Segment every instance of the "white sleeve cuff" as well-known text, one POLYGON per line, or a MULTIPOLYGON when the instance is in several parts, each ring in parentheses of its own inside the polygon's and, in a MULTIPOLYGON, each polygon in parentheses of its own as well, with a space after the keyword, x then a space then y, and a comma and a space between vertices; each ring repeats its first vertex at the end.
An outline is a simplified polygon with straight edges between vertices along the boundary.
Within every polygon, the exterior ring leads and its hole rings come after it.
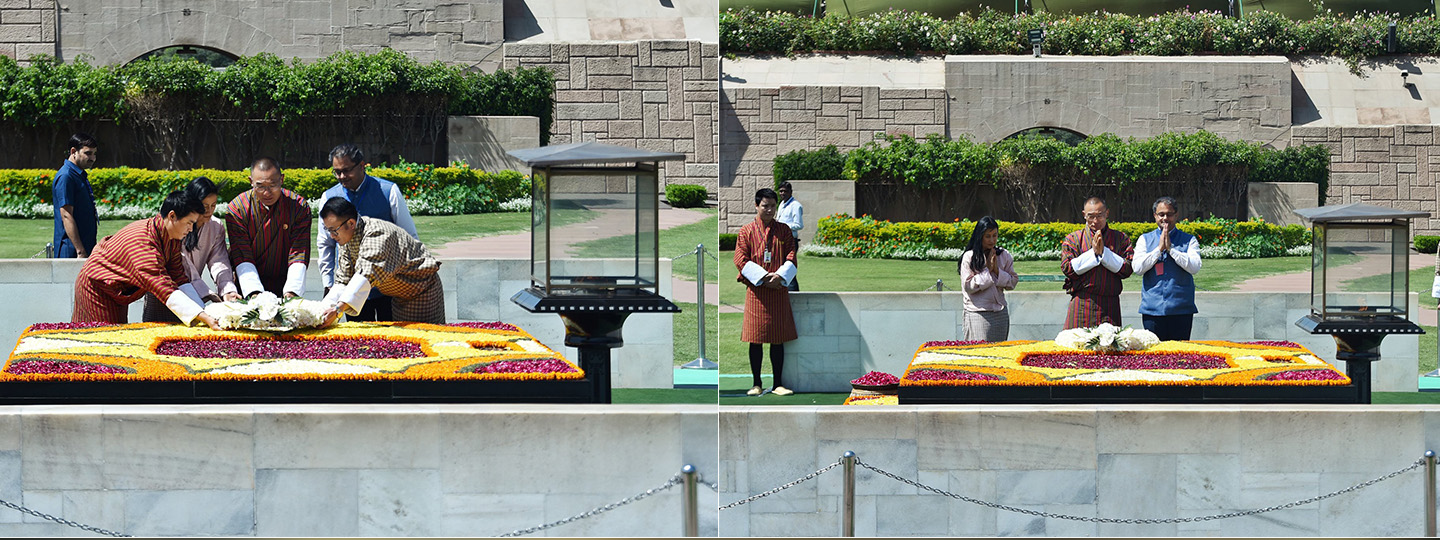
POLYGON ((1106 268, 1113 272, 1120 272, 1124 265, 1124 260, 1108 248, 1105 247, 1103 257, 1100 262, 1106 268))
POLYGON ((794 280, 797 270, 796 266, 791 261, 786 261, 775 273, 781 276, 787 286, 794 280))
POLYGON ((1431 295, 1436 298, 1440 298, 1440 276, 1436 276, 1433 281, 1432 286, 1431 295))
POLYGON ((752 284, 758 286, 760 282, 768 273, 758 264, 752 261, 748 261, 741 270, 742 276, 752 284))
POLYGON ((293 263, 288 266, 286 280, 282 289, 282 293, 293 293, 299 296, 303 296, 305 292, 305 285, 306 265, 302 263, 293 263))
POLYGON ((1083 274, 1087 273, 1091 270, 1100 265, 1099 259, 1095 256, 1091 250, 1086 250, 1085 252, 1071 259, 1071 268, 1077 274, 1083 274))
POLYGON ((258 275, 258 271, 253 263, 246 262, 239 265, 235 268, 242 296, 249 296, 250 294, 264 290, 263 284, 258 275))
POLYGON ((204 304, 203 297, 197 289, 195 288, 193 283, 187 283, 179 286, 178 290, 185 293, 192 301, 199 305, 203 306, 204 304))
POLYGON ((192 287, 189 293, 183 289, 178 289, 169 296, 166 301, 166 305, 179 319, 184 325, 190 325, 203 310, 200 304, 189 296, 194 293, 192 287))
POLYGON ((355 275, 351 277, 350 282, 344 285, 342 290, 338 297, 338 301, 351 307, 352 312, 348 312, 349 315, 358 315, 369 296, 372 287, 367 278, 362 275, 355 275))

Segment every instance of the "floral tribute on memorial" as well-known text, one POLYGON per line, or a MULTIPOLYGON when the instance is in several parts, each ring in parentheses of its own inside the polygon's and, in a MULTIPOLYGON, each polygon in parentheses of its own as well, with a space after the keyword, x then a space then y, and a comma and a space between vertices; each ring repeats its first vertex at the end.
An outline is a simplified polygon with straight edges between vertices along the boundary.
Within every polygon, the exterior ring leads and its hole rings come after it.
POLYGON ((1059 385, 1175 386, 1242 386, 1349 385, 1351 379, 1300 345, 1286 341, 1231 342, 1227 341, 1159 341, 1148 331, 1102 325, 1098 328, 1065 330, 1052 341, 1011 341, 996 343, 929 342, 918 349, 901 380, 901 386, 1046 386, 1059 385))
POLYGON ((582 370, 517 327, 503 323, 458 323, 450 326, 418 323, 343 323, 330 327, 275 333, 267 331, 233 330, 214 331, 208 328, 155 323, 100 325, 92 323, 41 323, 25 330, 0 374, 0 382, 26 381, 327 380, 583 380, 582 370))

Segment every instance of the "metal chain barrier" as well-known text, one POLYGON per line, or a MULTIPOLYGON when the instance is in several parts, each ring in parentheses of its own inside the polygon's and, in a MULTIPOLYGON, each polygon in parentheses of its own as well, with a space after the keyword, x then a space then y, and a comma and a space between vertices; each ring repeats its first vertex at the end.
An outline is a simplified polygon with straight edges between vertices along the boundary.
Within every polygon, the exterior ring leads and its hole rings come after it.
POLYGON ((130 537, 130 535, 115 532, 83 524, 30 509, 4 500, 0 500, 0 505, 23 513, 57 523, 99 534, 114 537, 130 537))
POLYGON ((662 492, 682 483, 682 475, 676 474, 663 484, 655 488, 650 489, 636 495, 570 517, 546 524, 510 532, 498 537, 515 537, 533 533, 583 519, 589 518, 644 499, 656 494, 662 492))
POLYGON ((1374 479, 1326 494, 1285 504, 1250 510, 1185 518, 1151 519, 1132 519, 1077 516, 1044 512, 1010 506, 986 501, 952 493, 911 480, 903 478, 863 462, 856 458, 857 464, 878 474, 914 487, 963 501, 1000 510, 1040 517, 1095 523, 1126 524, 1160 524, 1202 522, 1254 515, 1301 506, 1365 488, 1419 468, 1425 465, 1425 458, 1418 459, 1409 466, 1374 479))
POLYGON ((842 464, 843 460, 839 460, 827 466, 802 477, 767 491, 731 503, 718 508, 718 510, 726 510, 743 505, 790 488, 812 479, 824 473, 829 471, 842 464))

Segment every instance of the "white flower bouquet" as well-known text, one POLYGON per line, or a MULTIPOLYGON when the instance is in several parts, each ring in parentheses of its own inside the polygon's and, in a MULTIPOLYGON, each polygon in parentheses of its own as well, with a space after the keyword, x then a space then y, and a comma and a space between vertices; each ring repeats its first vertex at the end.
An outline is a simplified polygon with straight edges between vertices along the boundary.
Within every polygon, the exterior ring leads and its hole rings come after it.
POLYGON ((269 292, 263 292, 253 297, 236 301, 221 302, 208 304, 203 311, 215 318, 221 327, 227 329, 246 329, 283 332, 299 328, 319 327, 324 321, 322 317, 327 308, 323 303, 304 299, 299 297, 282 299, 269 292))
POLYGON ((1090 328, 1076 328, 1061 331, 1054 340, 1057 345, 1071 348, 1107 352, 1144 350, 1161 342, 1154 333, 1143 329, 1133 329, 1128 326, 1120 328, 1108 323, 1103 323, 1096 327, 1090 328))

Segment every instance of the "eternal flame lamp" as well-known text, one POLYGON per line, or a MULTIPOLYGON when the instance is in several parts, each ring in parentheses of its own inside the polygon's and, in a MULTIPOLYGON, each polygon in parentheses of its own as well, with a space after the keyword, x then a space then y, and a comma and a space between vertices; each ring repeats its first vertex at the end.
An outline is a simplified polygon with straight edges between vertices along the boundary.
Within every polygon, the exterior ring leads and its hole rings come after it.
POLYGON ((684 154, 643 150, 594 142, 572 144, 511 151, 512 155, 532 167, 531 287, 516 293, 511 300, 532 313, 553 313, 562 317, 566 330, 565 345, 577 348, 582 366, 592 384, 596 403, 611 403, 610 349, 624 346, 620 331, 630 313, 675 313, 681 309, 658 293, 658 253, 659 161, 683 160, 684 154), (579 243, 603 237, 611 240, 581 251, 579 243))
POLYGON ((1429 217, 1427 212, 1409 211, 1357 203, 1342 205, 1295 210, 1296 214, 1312 223, 1312 270, 1311 313, 1296 322, 1297 326, 1313 334, 1331 334, 1337 343, 1337 360, 1346 361, 1346 372, 1356 386, 1360 403, 1371 403, 1371 364, 1380 360, 1379 346, 1387 334, 1424 334, 1423 330, 1408 319, 1409 269, 1410 218, 1429 217))

